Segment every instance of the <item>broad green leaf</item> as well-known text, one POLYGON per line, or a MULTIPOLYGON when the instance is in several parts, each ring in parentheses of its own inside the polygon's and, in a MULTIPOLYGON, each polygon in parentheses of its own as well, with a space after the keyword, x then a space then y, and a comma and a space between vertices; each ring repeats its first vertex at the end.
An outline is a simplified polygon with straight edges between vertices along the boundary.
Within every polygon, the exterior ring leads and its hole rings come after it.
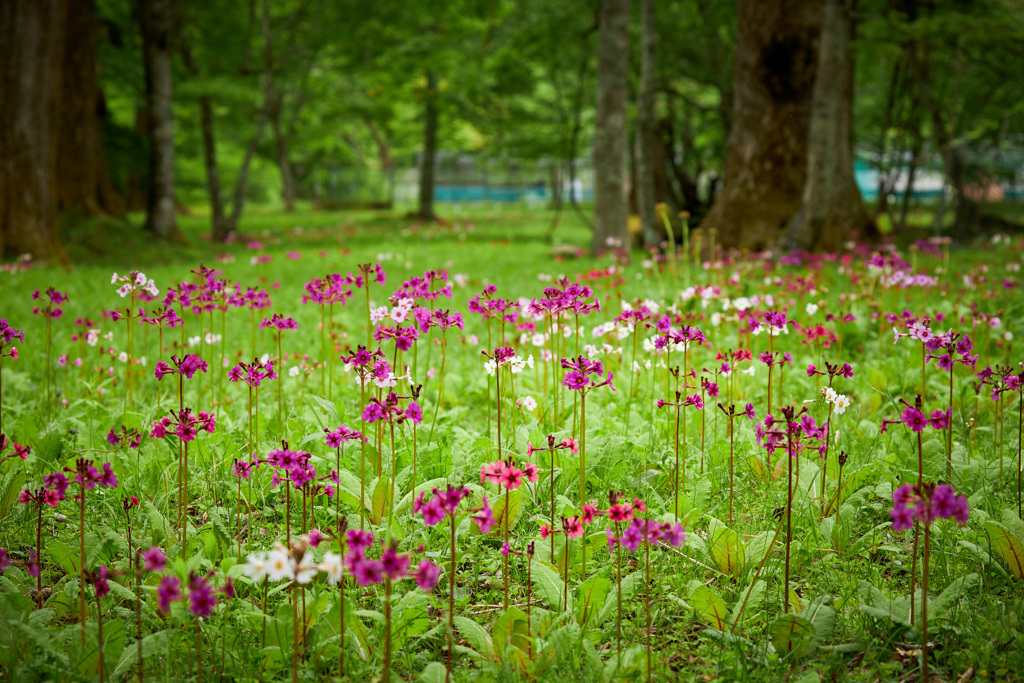
POLYGON ((445 683, 447 676, 447 669, 445 665, 437 662, 431 662, 426 666, 417 679, 418 683, 445 683))
POLYGON ((825 640, 831 635, 835 628, 837 619, 837 615, 835 609, 829 604, 832 600, 830 596, 826 595, 821 595, 809 604, 802 614, 802 616, 811 622, 814 626, 816 638, 819 642, 825 640))
POLYGON ((698 617, 706 623, 719 630, 725 630, 727 625, 727 616, 728 612, 725 602, 721 596, 706 586, 701 586, 694 591, 689 600, 691 606, 695 611, 698 617))
MULTIPOLYGON (((623 577, 621 583, 622 603, 628 609, 635 593, 643 587, 643 573, 639 571, 628 574, 623 577)), ((598 626, 615 613, 618 607, 619 600, 617 594, 617 588, 612 584, 604 605, 592 623, 593 626, 598 626)))
POLYGON ((960 577, 955 580, 936 598, 929 601, 929 619, 941 617, 951 608, 969 591, 980 583, 980 574, 972 573, 960 577))
POLYGON ((907 598, 902 598, 891 599, 884 596, 880 590, 868 581, 861 581, 858 585, 858 593, 860 597, 859 609, 866 614, 876 618, 889 620, 909 625, 910 602, 907 598))
POLYGON ((744 558, 743 545, 738 535, 730 529, 722 527, 709 534, 708 544, 710 555, 721 572, 731 576, 738 576, 742 569, 744 558))
POLYGON ((758 606, 762 599, 765 591, 766 585, 763 580, 759 580, 755 583, 750 585, 744 590, 739 595, 730 614, 730 623, 736 625, 738 619, 742 617, 743 622, 749 621, 757 611, 758 606), (741 616, 740 612, 741 607, 743 611, 741 616))
MULTIPOLYGON (((141 640, 143 662, 155 657, 165 652, 169 636, 173 633, 173 629, 166 629, 146 636, 141 640)), ((111 678, 115 678, 124 674, 138 662, 138 643, 134 642, 125 648, 116 667, 111 674, 111 678)))
POLYGON ((608 579, 595 575, 588 579, 576 589, 575 610, 579 623, 585 624, 596 615, 605 604, 611 583, 608 579))
POLYGON ((491 637, 483 627, 473 620, 465 617, 456 616, 452 619, 458 631, 461 635, 477 653, 490 660, 495 658, 494 646, 491 637))
POLYGON ((772 626, 770 631, 773 646, 777 652, 788 653, 800 656, 807 653, 814 647, 816 634, 814 625, 804 617, 793 614, 787 614, 777 619, 772 626))
POLYGON ((565 585, 556 571, 549 565, 535 558, 531 563, 531 578, 533 589, 552 610, 561 611, 571 611, 573 607, 573 596, 571 591, 568 595, 568 606, 565 605, 565 585))
POLYGON ((1007 528, 1001 524, 990 520, 985 525, 993 550, 1009 566, 1014 576, 1019 580, 1024 578, 1024 544, 1021 539, 1011 534, 1007 528))
POLYGON ((509 529, 514 528, 521 512, 523 503, 523 494, 521 490, 514 490, 500 496, 492 502, 492 509, 495 522, 490 535, 496 535, 503 534, 506 525, 505 514, 507 499, 508 511, 509 511, 507 523, 509 529))
POLYGON ((390 509, 391 493, 391 484, 389 479, 385 476, 381 476, 376 482, 373 490, 372 499, 372 507, 371 511, 374 518, 374 522, 377 523, 381 520, 385 512, 390 509))

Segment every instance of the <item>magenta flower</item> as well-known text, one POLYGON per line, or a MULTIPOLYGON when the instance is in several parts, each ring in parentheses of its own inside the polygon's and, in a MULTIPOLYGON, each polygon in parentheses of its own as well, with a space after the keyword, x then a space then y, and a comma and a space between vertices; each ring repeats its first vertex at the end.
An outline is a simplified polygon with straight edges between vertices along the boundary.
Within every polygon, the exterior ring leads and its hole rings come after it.
POLYGON ((170 603, 176 601, 181 598, 180 580, 175 576, 163 576, 157 590, 159 608, 164 614, 168 614, 170 609, 170 603))
POLYGON ((903 410, 901 417, 902 422, 914 432, 919 433, 927 426, 928 422, 923 412, 914 407, 909 406, 903 410))
POLYGON ((413 575, 416 583, 419 588, 428 592, 432 591, 438 580, 440 575, 440 569, 437 565, 424 558, 419 564, 413 575))
POLYGON ((189 610, 197 617, 209 617, 217 603, 217 599, 212 587, 204 578, 193 575, 190 579, 189 586, 189 610))
POLYGON ((141 553, 144 562, 144 571, 150 571, 161 572, 165 570, 166 566, 166 556, 160 547, 154 546, 141 553))
POLYGON ((355 579, 360 586, 365 587, 382 582, 384 575, 383 568, 381 562, 374 560, 360 559, 352 564, 350 570, 355 579))

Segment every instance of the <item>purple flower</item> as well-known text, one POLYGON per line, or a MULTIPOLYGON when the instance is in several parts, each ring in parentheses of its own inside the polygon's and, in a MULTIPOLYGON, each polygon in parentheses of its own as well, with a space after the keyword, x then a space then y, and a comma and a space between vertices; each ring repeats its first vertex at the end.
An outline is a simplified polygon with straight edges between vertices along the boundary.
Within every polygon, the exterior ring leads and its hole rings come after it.
POLYGON ((115 474, 113 473, 111 463, 108 462, 103 464, 103 472, 99 479, 100 484, 105 487, 112 488, 116 488, 118 485, 118 480, 115 474))
POLYGON ((196 617, 208 617, 212 612, 213 607, 216 606, 217 599, 212 587, 204 578, 196 577, 190 581, 189 600, 189 609, 196 617))
POLYGON ((164 576, 161 581, 157 589, 159 609, 165 614, 168 614, 170 609, 170 603, 181 598, 180 581, 176 576, 164 576))
POLYGON ((380 561, 360 559, 352 563, 350 570, 358 584, 363 587, 367 587, 373 584, 380 583, 383 579, 383 568, 380 561))
POLYGON ((153 571, 160 572, 165 570, 166 566, 166 556, 160 547, 154 546, 141 553, 144 562, 144 571, 153 571))
POLYGON ((892 529, 897 532, 909 529, 913 526, 914 513, 911 509, 901 504, 896 504, 890 511, 890 515, 892 519, 892 529))
POLYGON ((753 404, 748 403, 745 405, 744 414, 751 420, 756 422, 756 415, 753 404))
POLYGON ((927 426, 928 422, 923 412, 913 407, 906 407, 901 416, 902 422, 914 432, 919 433, 927 426))
POLYGON ((440 568, 429 560, 423 559, 419 564, 413 575, 416 583, 419 588, 428 592, 432 590, 436 584, 440 575, 440 568))

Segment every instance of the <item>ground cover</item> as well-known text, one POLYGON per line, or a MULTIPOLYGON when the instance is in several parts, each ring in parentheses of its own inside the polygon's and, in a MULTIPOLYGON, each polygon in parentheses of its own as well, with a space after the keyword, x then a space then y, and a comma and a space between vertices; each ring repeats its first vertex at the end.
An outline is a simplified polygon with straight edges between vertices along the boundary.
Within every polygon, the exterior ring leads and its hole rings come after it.
MULTIPOLYGON (((130 233, 69 273, 41 268, 0 272, 0 312, 9 328, 0 351, 0 430, 8 439, 0 456, 0 665, 9 680, 304 680, 359 679, 454 680, 830 679, 1015 678, 1024 666, 1021 638, 1024 525, 1020 520, 1020 292, 1021 244, 1002 239, 952 253, 934 241, 878 252, 861 247, 829 257, 751 255, 708 262, 576 258, 570 247, 587 242, 586 228, 566 212, 556 259, 541 240, 551 215, 517 210, 466 212, 443 226, 416 224, 396 215, 309 212, 253 217, 241 242, 227 247, 202 243, 200 217, 184 224, 193 245, 155 250, 130 233)), ((80 231, 73 249, 94 254, 95 236, 80 231)))

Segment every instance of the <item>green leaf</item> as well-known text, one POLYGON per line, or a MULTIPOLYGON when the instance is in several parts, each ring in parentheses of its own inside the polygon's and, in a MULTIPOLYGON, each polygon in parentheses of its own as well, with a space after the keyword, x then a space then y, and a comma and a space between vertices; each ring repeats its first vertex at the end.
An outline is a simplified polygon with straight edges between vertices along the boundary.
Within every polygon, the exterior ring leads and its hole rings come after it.
POLYGON ((727 623, 726 619, 728 613, 726 605, 722 597, 706 586, 699 586, 690 597, 689 603, 701 620, 719 630, 725 630, 727 623))
POLYGON ((1018 538, 1010 533, 1008 529, 1000 523, 991 520, 985 523, 985 528, 990 540, 993 549, 1009 566, 1014 576, 1019 580, 1024 579, 1024 543, 1018 538))
POLYGON ((483 627, 474 621, 468 618, 459 616, 454 616, 453 621, 458 631, 474 650, 487 659, 492 660, 495 658, 495 654, 492 640, 490 636, 483 627))
POLYGON ((766 584, 762 579, 748 586, 745 590, 741 592, 735 603, 729 619, 730 623, 736 625, 738 618, 743 617, 744 622, 751 620, 757 611, 757 606, 761 601, 765 592, 766 584), (741 605, 743 610, 742 616, 740 613, 741 605))
MULTIPOLYGON (((638 589, 643 586, 643 573, 638 571, 629 574, 622 578, 621 585, 622 601, 628 610, 630 606, 629 602, 638 589)), ((604 605, 592 623, 593 626, 598 626, 615 613, 618 605, 617 589, 612 587, 605 601, 604 605)))
POLYGON ((389 505, 391 500, 391 487, 390 480, 385 476, 381 476, 377 481, 372 494, 372 506, 371 511, 374 518, 374 523, 378 523, 382 518, 385 511, 389 509, 389 505))
MULTIPOLYGON (((173 633, 173 629, 167 629, 147 636, 142 639, 142 655, 144 661, 162 654, 166 652, 168 638, 173 633)), ((110 676, 115 678, 125 674, 138 660, 137 643, 133 643, 130 647, 125 648, 121 655, 120 660, 110 676)))
POLYGON ((556 571, 549 565, 535 558, 531 563, 531 578, 533 589, 552 610, 561 611, 571 611, 573 606, 573 596, 570 592, 568 598, 568 610, 564 604, 564 591, 565 585, 556 571))
POLYGON ((820 642, 825 640, 831 635, 835 628, 837 619, 837 615, 835 609, 829 604, 832 600, 830 596, 826 595, 822 595, 815 599, 803 612, 803 616, 811 622, 814 627, 816 639, 820 642))
POLYGON ((445 665, 437 662, 431 662, 426 666, 417 679, 418 683, 445 683, 447 676, 447 669, 445 665))
POLYGON ((611 585, 609 579, 596 575, 588 579, 576 589, 575 612, 579 623, 584 624, 595 617, 604 605, 611 585))
POLYGON ((722 573, 732 576, 738 576, 742 569, 744 558, 743 545, 738 535, 730 529, 722 527, 709 534, 709 551, 712 558, 722 573))
POLYGON ((504 531, 506 522, 505 520, 506 498, 509 512, 508 519, 508 529, 514 528, 522 509, 523 501, 523 494, 521 490, 515 490, 502 495, 495 500, 492 507, 495 523, 490 534, 496 535, 504 531))
POLYGON ((798 657, 812 650, 815 644, 816 631, 814 625, 804 617, 793 614, 787 614, 777 619, 772 626, 770 631, 773 646, 777 652, 790 653, 798 657))
POLYGON ((929 618, 938 618, 942 616, 970 590, 980 583, 980 574, 972 573, 960 577, 955 580, 934 600, 929 600, 929 618))
MULTIPOLYGON (((305 397, 318 406, 332 418, 332 423, 335 424, 341 422, 336 408, 333 403, 322 397, 311 394, 306 394, 305 397)), ((314 417, 319 422, 319 414, 314 410, 314 417)))
POLYGON ((890 599, 884 596, 879 589, 867 581, 861 581, 858 585, 858 591, 861 601, 857 608, 867 615, 877 618, 910 625, 909 619, 910 605, 908 598, 890 599))

